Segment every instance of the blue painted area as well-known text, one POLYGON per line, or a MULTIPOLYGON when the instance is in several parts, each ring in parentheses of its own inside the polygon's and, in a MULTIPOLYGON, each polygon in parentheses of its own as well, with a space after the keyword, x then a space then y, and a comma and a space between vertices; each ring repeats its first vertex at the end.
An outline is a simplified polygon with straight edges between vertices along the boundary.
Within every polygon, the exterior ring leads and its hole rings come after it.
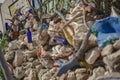
POLYGON ((109 17, 107 18, 106 18, 102 20, 97 20, 92 27, 92 32, 96 35, 99 47, 105 47, 107 45, 112 43, 112 42, 120 37, 120 18, 116 17, 109 17))

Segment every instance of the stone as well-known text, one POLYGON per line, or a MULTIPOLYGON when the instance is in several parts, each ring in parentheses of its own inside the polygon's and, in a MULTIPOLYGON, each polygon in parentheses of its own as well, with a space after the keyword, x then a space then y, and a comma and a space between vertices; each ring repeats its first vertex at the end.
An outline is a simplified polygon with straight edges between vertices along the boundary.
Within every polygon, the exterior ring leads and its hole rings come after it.
POLYGON ((14 58, 15 52, 11 51, 7 52, 6 53, 4 56, 6 61, 11 62, 15 59, 14 58))
POLYGON ((49 69, 50 68, 51 69, 53 67, 54 61, 50 55, 50 52, 47 52, 43 51, 43 54, 42 52, 40 59, 39 57, 39 61, 45 68, 49 69))
POLYGON ((24 39, 26 35, 19 35, 19 40, 25 41, 24 40, 24 39))
POLYGON ((91 46, 95 47, 96 45, 97 47, 97 39, 92 33, 90 36, 88 45, 91 46))
POLYGON ((67 78, 67 80, 76 80, 76 77, 74 72, 69 72, 67 78))
POLYGON ((37 30, 39 25, 37 24, 39 23, 34 23, 33 25, 33 29, 36 30, 37 30))
POLYGON ((86 68, 79 68, 81 69, 76 69, 75 72, 76 76, 76 80, 86 80, 88 78, 88 74, 85 72, 87 71, 86 68))
POLYGON ((43 64, 38 64, 40 65, 36 65, 35 68, 37 71, 38 71, 43 68, 45 68, 41 65, 43 64))
POLYGON ((24 41, 26 44, 28 42, 27 37, 28 36, 25 36, 24 41))
POLYGON ((85 73, 86 72, 86 68, 79 68, 81 69, 76 69, 75 71, 76 75, 78 73, 85 73))
POLYGON ((37 53, 38 49, 34 49, 31 51, 28 50, 24 51, 24 53, 26 56, 27 60, 29 60, 29 58, 34 57, 38 56, 37 55, 37 53))
POLYGON ((97 77, 102 76, 104 75, 105 71, 106 70, 102 67, 97 67, 99 68, 95 68, 93 71, 92 77, 91 75, 87 80, 96 80, 97 77))
POLYGON ((29 50, 33 50, 35 47, 34 48, 33 43, 27 43, 27 46, 29 50))
POLYGON ((120 72, 120 64, 116 64, 115 66, 114 64, 114 71, 120 72))
POLYGON ((73 38, 73 45, 76 50, 78 50, 81 44, 85 37, 85 33, 79 33, 79 37, 78 35, 75 35, 73 38))
POLYGON ((49 71, 48 71, 42 75, 42 80, 49 80, 51 77, 51 75, 49 71))
POLYGON ((32 69, 31 68, 29 75, 28 76, 28 80, 35 80, 35 74, 36 74, 34 70, 32 69))
POLYGON ((112 54, 113 50, 113 46, 112 45, 108 45, 104 48, 103 49, 101 53, 102 56, 106 56, 112 54))
POLYGON ((27 28, 32 26, 31 22, 29 21, 27 21, 24 27, 27 28))
POLYGON ((67 73, 66 74, 62 74, 60 77, 56 77, 59 79, 57 80, 65 80, 67 77, 67 73))
POLYGON ((116 72, 111 72, 113 73, 109 73, 109 75, 101 76, 97 77, 97 79, 95 80, 120 80, 120 73, 116 72))
POLYGON ((87 80, 88 78, 88 74, 86 73, 80 73, 82 74, 77 73, 76 76, 76 80, 87 80))
POLYGON ((16 67, 14 71, 14 76, 18 79, 16 80, 20 80, 25 76, 24 72, 25 74, 25 69, 24 71, 22 67, 16 67))
POLYGON ((41 45, 44 45, 48 43, 49 42, 48 39, 50 38, 48 33, 47 30, 43 30, 40 37, 41 45))
POLYGON ((109 55, 103 58, 104 63, 109 67, 113 67, 113 64, 119 59, 120 55, 120 50, 116 51, 116 52, 109 55))
POLYGON ((34 58, 32 57, 28 59, 29 62, 33 62, 34 58))
POLYGON ((38 75, 40 80, 42 80, 42 78, 43 74, 47 72, 49 70, 47 69, 40 69, 38 75))
POLYGON ((28 48, 25 42, 21 42, 18 46, 19 49, 28 49, 28 48))
POLYGON ((117 61, 119 61, 120 60, 119 56, 120 58, 120 50, 117 51, 103 58, 104 63, 106 64, 109 71, 112 72, 114 65, 116 62, 117 61))
POLYGON ((28 78, 28 76, 30 72, 31 68, 29 68, 25 70, 25 74, 28 78))
POLYGON ((115 41, 115 43, 113 45, 114 49, 119 50, 120 48, 120 40, 119 40, 115 41))
POLYGON ((86 62, 90 64, 94 64, 94 63, 98 58, 100 56, 100 52, 99 48, 95 47, 97 48, 94 48, 90 50, 86 53, 85 58, 86 62))
POLYGON ((32 60, 33 66, 35 66, 40 64, 40 63, 38 59, 37 59, 33 61, 32 60))
POLYGON ((24 59, 24 55, 22 51, 19 50, 15 52, 15 57, 13 63, 13 65, 17 67, 18 66, 19 66, 23 63, 24 59))
POLYGON ((8 45, 8 46, 10 50, 14 50, 18 48, 17 45, 17 41, 15 40, 13 41, 11 41, 8 45))
POLYGON ((33 67, 33 63, 31 62, 24 62, 26 63, 22 63, 24 64, 22 65, 24 69, 28 69, 33 67))

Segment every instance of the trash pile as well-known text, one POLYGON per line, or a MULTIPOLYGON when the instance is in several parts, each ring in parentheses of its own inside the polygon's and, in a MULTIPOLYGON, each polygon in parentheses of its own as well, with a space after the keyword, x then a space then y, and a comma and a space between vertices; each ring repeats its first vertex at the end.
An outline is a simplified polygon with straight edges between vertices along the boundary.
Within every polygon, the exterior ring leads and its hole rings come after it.
MULTIPOLYGON (((112 37, 113 39, 114 35, 115 34, 110 31, 111 30, 113 31, 113 29, 107 28, 110 26, 109 22, 105 27, 104 29, 104 23, 106 19, 111 20, 111 18, 104 19, 100 21, 96 22, 93 26, 94 21, 91 19, 87 20, 87 23, 90 27, 88 28, 84 25, 83 12, 82 14, 83 11, 80 4, 76 4, 78 5, 76 6, 69 11, 69 14, 66 14, 66 22, 59 17, 60 16, 55 16, 55 17, 51 19, 49 23, 45 20, 43 23, 41 30, 41 33, 39 33, 39 27, 40 27, 38 23, 31 12, 31 10, 27 10, 25 14, 20 14, 16 16, 11 24, 6 24, 8 28, 8 30, 10 30, 8 37, 9 35, 9 42, 8 46, 5 51, 6 52, 5 57, 9 65, 8 65, 10 69, 11 74, 14 76, 14 80, 67 80, 120 80, 120 76, 119 78, 120 72, 120 62, 119 64, 120 58, 119 60, 120 54, 120 40, 118 36, 112 43, 106 44, 104 46, 100 47, 98 46, 97 41, 99 44, 99 39, 105 39, 100 41, 100 42, 106 40, 105 38, 101 38, 102 35, 107 33, 112 33, 108 35, 113 34, 112 37), (93 34, 91 34, 88 40, 88 43, 84 50, 84 56, 85 60, 83 61, 75 61, 76 59, 72 62, 73 58, 76 54, 80 47, 83 43, 87 34, 88 29, 90 29, 91 25, 93 34), (66 23, 71 20, 76 14, 80 14, 69 24, 66 23), (97 37, 94 35, 98 35, 97 37), (65 63, 70 63, 68 64, 65 63)), ((113 32, 120 31, 118 30, 119 24, 119 18, 118 18, 114 20, 117 26, 114 26, 118 28, 113 32)))

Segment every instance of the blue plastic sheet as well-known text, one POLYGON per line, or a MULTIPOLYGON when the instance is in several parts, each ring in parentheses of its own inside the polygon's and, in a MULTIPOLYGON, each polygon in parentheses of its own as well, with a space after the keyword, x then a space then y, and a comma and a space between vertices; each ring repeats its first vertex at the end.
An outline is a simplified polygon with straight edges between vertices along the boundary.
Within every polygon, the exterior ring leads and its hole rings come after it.
POLYGON ((92 32, 96 35, 97 39, 97 40, 99 47, 104 47, 109 44, 112 43, 114 43, 112 42, 120 37, 120 18, 116 17, 109 17, 101 20, 97 20, 92 27, 92 32))

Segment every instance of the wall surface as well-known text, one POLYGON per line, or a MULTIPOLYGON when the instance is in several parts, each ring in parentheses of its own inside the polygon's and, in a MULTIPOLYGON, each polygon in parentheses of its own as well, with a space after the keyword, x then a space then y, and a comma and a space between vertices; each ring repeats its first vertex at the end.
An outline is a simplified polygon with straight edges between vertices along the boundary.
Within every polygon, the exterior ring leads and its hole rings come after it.
MULTIPOLYGON (((10 16, 9 8, 8 8, 13 2, 13 0, 5 0, 2 5, 1 7, 1 11, 0 15, 2 12, 3 22, 2 24, 1 15, 0 18, 0 30, 3 31, 5 30, 4 24, 6 23, 4 22, 10 22, 5 19, 11 19, 11 14, 10 16)), ((20 8, 19 7, 27 4, 27 0, 19 0, 17 3, 19 4, 15 4, 16 8, 20 8)))
POLYGON ((7 21, 4 19, 11 18, 8 7, 12 2, 12 0, 5 0, 2 5, 1 8, 1 12, 3 19, 3 24, 0 16, 0 30, 3 31, 5 30, 4 23, 7 21))

